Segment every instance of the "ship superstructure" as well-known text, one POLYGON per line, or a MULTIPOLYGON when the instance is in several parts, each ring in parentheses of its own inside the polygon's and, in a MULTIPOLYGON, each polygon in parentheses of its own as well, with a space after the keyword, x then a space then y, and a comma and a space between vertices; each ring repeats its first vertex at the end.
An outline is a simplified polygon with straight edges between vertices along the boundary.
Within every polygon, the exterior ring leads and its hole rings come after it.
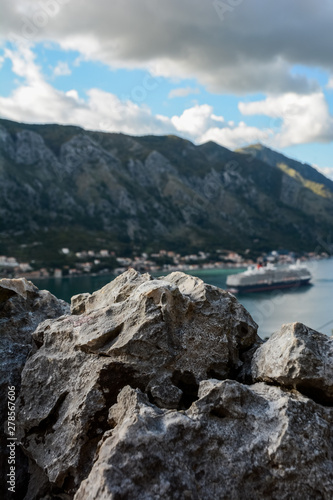
POLYGON ((281 266, 270 264, 263 266, 259 265, 250 267, 244 272, 237 274, 229 275, 227 278, 227 289, 233 293, 242 292, 257 292, 275 289, 289 288, 308 285, 312 277, 308 269, 303 264, 298 263, 294 264, 281 266))

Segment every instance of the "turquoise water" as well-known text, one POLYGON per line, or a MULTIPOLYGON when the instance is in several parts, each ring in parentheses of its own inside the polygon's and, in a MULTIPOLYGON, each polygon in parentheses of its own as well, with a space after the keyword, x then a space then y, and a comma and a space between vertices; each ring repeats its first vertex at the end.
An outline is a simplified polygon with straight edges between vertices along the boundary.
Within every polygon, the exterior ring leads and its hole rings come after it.
MULTIPOLYGON (((250 313, 259 326, 259 334, 262 338, 268 337, 284 323, 299 321, 312 328, 328 335, 332 335, 333 323, 333 259, 308 262, 307 266, 313 275, 312 286, 282 291, 276 291, 238 295, 238 299, 250 313)), ((69 302, 72 295, 84 292, 92 293, 114 279, 113 275, 103 276, 85 276, 73 278, 53 278, 33 281, 41 289, 48 289, 56 296, 69 302)), ((225 289, 227 275, 240 271, 230 270, 217 270, 197 270, 190 273, 199 277, 208 283, 225 289)))

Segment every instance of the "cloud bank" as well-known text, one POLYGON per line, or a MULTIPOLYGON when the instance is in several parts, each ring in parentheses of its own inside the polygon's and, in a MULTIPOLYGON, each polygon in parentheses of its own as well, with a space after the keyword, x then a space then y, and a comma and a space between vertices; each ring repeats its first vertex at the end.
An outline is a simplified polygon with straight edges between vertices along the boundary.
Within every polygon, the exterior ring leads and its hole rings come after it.
MULTIPOLYGON (((113 94, 93 87, 86 92, 86 99, 81 99, 75 89, 65 92, 57 90, 45 80, 35 60, 34 54, 30 48, 22 48, 18 51, 5 49, 5 58, 11 59, 13 71, 24 80, 24 84, 18 86, 9 97, 0 97, 1 113, 3 117, 17 121, 27 121, 37 123, 57 123, 79 125, 89 129, 138 135, 153 134, 178 134, 197 143, 202 143, 211 140, 231 149, 257 142, 262 142, 274 147, 281 147, 308 142, 326 142, 333 139, 333 120, 322 92, 302 95, 290 93, 254 102, 240 102, 239 109, 243 115, 265 115, 271 117, 270 127, 263 129, 247 125, 242 121, 237 124, 225 121, 223 116, 217 116, 212 106, 205 104, 197 104, 170 118, 162 115, 153 115, 148 106, 138 104, 128 99, 122 100, 113 94)), ((58 64, 54 70, 63 75, 67 74, 67 67, 58 64)))
POLYGON ((1 0, 2 18, 0 37, 4 39, 19 37, 32 41, 49 40, 57 42, 65 49, 77 50, 87 58, 105 62, 113 67, 148 67, 157 75, 181 78, 194 77, 214 92, 227 92, 243 94, 250 92, 284 93, 291 92, 304 94, 314 92, 319 86, 305 76, 292 73, 291 69, 294 64, 320 67, 333 72, 333 62, 331 51, 333 16, 333 4, 331 0, 323 0, 319 3, 315 0, 273 0, 251 0, 235 2, 223 2, 231 7, 221 16, 218 7, 219 2, 202 0, 120 0, 99 0, 97 5, 89 0, 1 0))
MULTIPOLYGON (((11 59, 13 72, 23 80, 10 96, 0 98, 1 115, 9 119, 39 123, 53 122, 79 125, 89 129, 122 132, 135 135, 154 134, 177 134, 199 143, 211 140, 231 149, 255 142, 262 142, 274 148, 314 142, 328 142, 333 140, 333 120, 323 91, 316 80, 297 72, 295 65, 321 68, 333 76, 333 59, 331 55, 333 4, 332 0, 323 0, 319 3, 314 0, 266 0, 209 1, 203 0, 113 0, 99 0, 97 5, 89 0, 0 0, 2 19, 0 27, 0 45, 7 40, 15 41, 18 48, 6 49, 0 65, 7 59, 11 59), (65 50, 77 50, 80 55, 78 59, 100 61, 114 68, 148 68, 149 74, 143 85, 144 89, 152 88, 160 76, 168 77, 179 83, 182 78, 195 79, 213 93, 246 95, 256 92, 264 96, 253 102, 239 102, 239 110, 244 117, 261 115, 269 118, 264 128, 247 125, 243 119, 237 123, 226 122, 223 116, 216 115, 212 106, 207 104, 196 104, 171 117, 152 113, 134 87, 130 96, 120 96, 91 87, 82 99, 75 88, 65 93, 55 89, 44 77, 34 58, 33 45, 39 42, 57 42, 65 50)), ((183 86, 170 90, 169 99, 180 98, 199 93, 198 87, 183 86)), ((53 76, 68 76, 71 70, 66 63, 59 61, 53 69, 53 76)), ((325 89, 333 88, 332 76, 325 89)))

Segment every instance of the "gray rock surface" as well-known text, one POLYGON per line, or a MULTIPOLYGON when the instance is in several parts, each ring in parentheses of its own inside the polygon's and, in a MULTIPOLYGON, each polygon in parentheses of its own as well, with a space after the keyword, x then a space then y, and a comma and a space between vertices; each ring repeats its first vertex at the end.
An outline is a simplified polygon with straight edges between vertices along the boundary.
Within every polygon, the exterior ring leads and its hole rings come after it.
POLYGON ((235 375, 242 367, 242 353, 260 342, 256 332, 257 326, 246 311, 231 294, 206 284, 196 278, 177 272, 156 281, 148 275, 142 275, 130 269, 105 287, 91 295, 84 294, 73 299, 72 310, 78 314, 44 322, 34 333, 35 353, 28 361, 23 372, 19 418, 22 423, 21 434, 24 447, 29 455, 46 474, 52 484, 72 494, 89 471, 98 441, 108 428, 107 418, 109 407, 116 403, 117 395, 126 384, 145 391, 153 402, 159 405, 176 409, 187 408, 196 399, 199 383, 213 375, 222 379, 235 375))
POLYGON ((31 349, 32 341, 31 335, 39 324, 45 320, 51 318, 56 318, 69 312, 69 305, 53 296, 51 293, 45 290, 39 290, 33 283, 23 278, 21 279, 0 279, 0 376, 1 400, 4 401, 4 390, 7 389, 7 385, 15 385, 18 392, 20 385, 20 375, 28 354, 31 349))
POLYGON ((201 397, 185 412, 160 409, 150 403, 144 394, 129 387, 124 388, 118 398, 118 403, 111 409, 109 419, 114 428, 104 434, 97 451, 97 458, 87 479, 83 481, 75 497, 76 500, 102 500, 134 498, 138 500, 191 499, 221 499, 232 500, 265 498, 270 499, 331 499, 333 492, 333 477, 332 458, 329 452, 333 409, 320 406, 298 393, 290 394, 277 387, 271 387, 261 383, 249 387, 232 380, 221 381, 211 380, 200 389, 201 397))
POLYGON ((257 380, 294 388, 323 404, 333 404, 333 339, 311 329, 300 323, 294 323, 285 325, 257 350, 253 357, 252 366, 253 377, 257 380))
MULTIPOLYGON (((21 383, 21 373, 32 345, 32 333, 40 323, 49 318, 56 318, 69 312, 69 305, 55 297, 47 291, 41 290, 25 279, 0 279, 0 417, 3 432, 7 417, 8 386, 15 386, 15 392, 18 397, 21 383)), ((1 470, 6 470, 4 465, 6 444, 3 433, 1 431, 0 458, 1 470)))
MULTIPOLYGON (((331 500, 333 496, 333 408, 331 403, 332 373, 332 340, 298 323, 286 325, 265 344, 256 335, 256 324, 232 294, 203 283, 200 279, 177 272, 157 280, 130 270, 97 292, 72 297, 71 314, 42 322, 33 334, 33 348, 22 373, 22 384, 17 414, 21 444, 30 461, 30 482, 25 500, 113 500, 201 500, 205 499, 248 500, 311 500, 331 500)), ((13 286, 6 286, 0 293, 6 303, 12 301, 13 286)), ((22 302, 33 292, 27 284, 20 292, 22 302)))

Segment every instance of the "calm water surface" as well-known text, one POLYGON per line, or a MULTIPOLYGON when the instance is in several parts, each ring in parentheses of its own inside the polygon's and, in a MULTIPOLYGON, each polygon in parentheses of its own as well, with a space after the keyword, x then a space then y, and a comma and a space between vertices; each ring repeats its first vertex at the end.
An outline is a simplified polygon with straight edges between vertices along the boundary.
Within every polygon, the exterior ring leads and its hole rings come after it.
MULTIPOLYGON (((312 286, 293 289, 285 291, 276 291, 248 294, 240 294, 236 297, 250 313, 259 326, 259 336, 268 337, 284 323, 299 321, 320 332, 331 335, 333 327, 333 259, 308 262, 307 266, 313 275, 312 286)), ((72 295, 84 292, 92 293, 114 279, 113 275, 103 276, 87 276, 72 278, 53 278, 33 281, 41 289, 47 289, 56 296, 69 302, 72 295)), ((196 270, 189 273, 197 276, 208 283, 225 289, 227 275, 240 271, 230 270, 196 270)))

